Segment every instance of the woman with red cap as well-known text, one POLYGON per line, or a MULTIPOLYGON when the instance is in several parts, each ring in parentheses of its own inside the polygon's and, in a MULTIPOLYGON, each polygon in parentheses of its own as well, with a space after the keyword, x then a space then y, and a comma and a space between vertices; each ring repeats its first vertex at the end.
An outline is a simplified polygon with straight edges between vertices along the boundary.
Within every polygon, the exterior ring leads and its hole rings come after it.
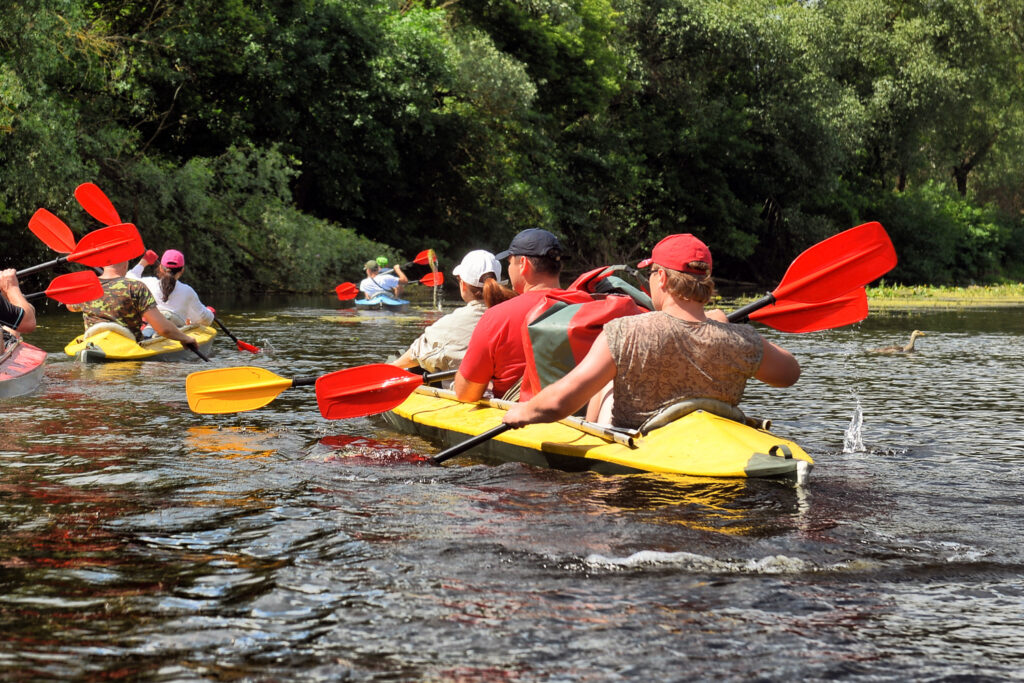
POLYGON ((638 267, 651 267, 650 288, 655 311, 608 321, 583 361, 565 376, 542 390, 528 402, 512 407, 503 419, 514 428, 537 422, 551 422, 564 418, 589 403, 587 419, 608 422, 617 427, 636 428, 667 407, 686 399, 697 398, 714 399, 736 406, 741 399, 747 379, 753 377, 778 388, 792 385, 800 376, 800 366, 791 353, 762 338, 750 325, 730 324, 721 309, 708 312, 703 308, 715 292, 711 274, 712 257, 706 245, 691 234, 677 234, 664 238, 638 267))
POLYGON ((164 252, 157 267, 157 277, 141 277, 145 265, 155 263, 156 253, 149 250, 136 266, 129 271, 127 278, 140 280, 147 285, 156 300, 158 308, 170 320, 180 327, 187 324, 202 325, 210 325, 214 322, 215 310, 202 304, 194 289, 189 285, 179 282, 185 266, 185 258, 182 252, 170 248, 164 252))

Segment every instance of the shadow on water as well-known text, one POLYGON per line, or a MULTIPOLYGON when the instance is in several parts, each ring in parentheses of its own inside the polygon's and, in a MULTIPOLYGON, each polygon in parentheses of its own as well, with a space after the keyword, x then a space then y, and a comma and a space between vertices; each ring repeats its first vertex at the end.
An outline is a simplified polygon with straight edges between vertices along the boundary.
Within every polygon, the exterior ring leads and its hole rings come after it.
MULTIPOLYGON (((319 417, 312 388, 290 388, 260 411, 204 417, 189 412, 182 385, 200 363, 81 366, 60 353, 82 324, 76 316, 48 313, 31 341, 51 353, 44 384, 32 395, 5 402, 0 437, 0 666, 6 679, 127 679, 590 680, 684 676, 698 679, 1013 678, 1024 649, 1018 616, 1024 605, 1024 565, 1019 542, 1024 474, 1019 408, 1024 396, 1021 310, 884 312, 850 328, 803 335, 764 334, 797 353, 805 372, 797 388, 782 391, 751 383, 744 401, 751 413, 773 418, 776 432, 799 441, 817 461, 808 486, 798 488, 776 482, 558 472, 516 464, 490 465, 466 457, 437 468, 425 462, 437 445, 392 431, 379 418, 329 422, 319 417), (905 341, 912 329, 926 330, 913 355, 878 357, 866 350, 905 341)), ((310 376, 371 362, 401 351, 439 313, 422 308, 401 316, 359 314, 323 297, 214 304, 234 335, 270 350, 252 356, 219 339, 212 366, 258 365, 286 377, 310 376)))

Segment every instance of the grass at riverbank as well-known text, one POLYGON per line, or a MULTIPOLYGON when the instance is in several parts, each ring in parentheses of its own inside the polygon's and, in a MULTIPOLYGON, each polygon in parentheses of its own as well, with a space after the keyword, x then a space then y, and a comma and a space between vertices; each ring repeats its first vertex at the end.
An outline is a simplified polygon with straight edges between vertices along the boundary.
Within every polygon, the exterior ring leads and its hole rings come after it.
POLYGON ((1024 283, 994 285, 974 285, 964 287, 883 285, 866 288, 871 308, 942 307, 959 307, 1017 305, 1024 304, 1024 283))

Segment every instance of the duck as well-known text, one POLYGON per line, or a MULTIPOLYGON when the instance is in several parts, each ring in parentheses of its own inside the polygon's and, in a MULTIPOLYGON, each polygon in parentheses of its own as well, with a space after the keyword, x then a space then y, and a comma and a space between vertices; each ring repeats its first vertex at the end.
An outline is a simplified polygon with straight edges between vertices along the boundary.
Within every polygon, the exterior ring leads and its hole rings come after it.
POLYGON ((919 337, 928 336, 920 330, 914 330, 911 334, 909 341, 905 346, 896 345, 874 349, 870 351, 871 353, 884 354, 909 353, 914 352, 916 339, 919 337))

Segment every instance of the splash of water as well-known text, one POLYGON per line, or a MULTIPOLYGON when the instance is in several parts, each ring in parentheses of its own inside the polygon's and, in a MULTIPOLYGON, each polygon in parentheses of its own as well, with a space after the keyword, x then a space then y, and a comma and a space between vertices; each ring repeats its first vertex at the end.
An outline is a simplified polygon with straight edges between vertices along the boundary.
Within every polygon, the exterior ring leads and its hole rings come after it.
POLYGON ((844 435, 843 453, 861 452, 865 450, 862 438, 863 416, 863 412, 859 398, 857 398, 854 413, 844 435))

